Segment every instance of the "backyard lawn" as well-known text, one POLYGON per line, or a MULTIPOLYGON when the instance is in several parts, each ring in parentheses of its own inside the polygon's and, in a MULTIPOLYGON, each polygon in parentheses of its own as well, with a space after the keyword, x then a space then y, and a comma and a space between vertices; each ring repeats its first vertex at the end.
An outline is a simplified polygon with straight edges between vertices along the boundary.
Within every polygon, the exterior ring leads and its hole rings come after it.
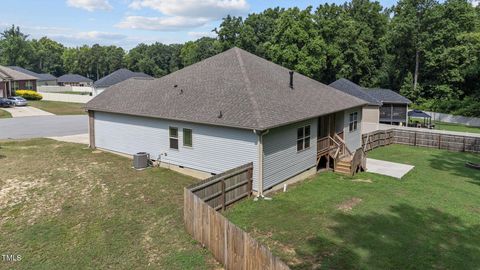
POLYGON ((183 187, 193 183, 194 179, 173 172, 169 170, 158 168, 136 171, 132 169, 130 160, 116 155, 88 149, 83 145, 59 142, 46 139, 37 139, 25 141, 0 142, 0 247, 0 254, 19 254, 23 259, 18 262, 0 262, 0 268, 20 269, 210 269, 218 267, 212 256, 194 242, 184 230, 182 217, 183 187))
POLYGON ((476 127, 468 126, 460 124, 449 123, 443 122, 435 122, 435 129, 441 130, 445 130, 461 132, 478 133, 480 133, 480 127, 476 127))
POLYGON ((29 101, 29 106, 35 107, 42 110, 58 115, 71 115, 86 114, 84 107, 85 107, 85 104, 79 103, 60 102, 54 101, 45 101, 41 100, 43 101, 29 101))
POLYGON ((3 118, 11 118, 11 114, 8 112, 4 110, 0 109, 0 119, 3 118))
POLYGON ((419 148, 397 145, 393 145, 371 151, 368 157, 415 165, 416 167, 401 180, 369 173, 362 173, 350 178, 331 173, 324 173, 289 188, 287 192, 274 194, 272 201, 243 201, 226 212, 229 219, 243 228, 269 247, 294 269, 478 269, 480 263, 480 171, 464 167, 465 161, 480 162, 480 155, 449 152, 436 149, 419 148))

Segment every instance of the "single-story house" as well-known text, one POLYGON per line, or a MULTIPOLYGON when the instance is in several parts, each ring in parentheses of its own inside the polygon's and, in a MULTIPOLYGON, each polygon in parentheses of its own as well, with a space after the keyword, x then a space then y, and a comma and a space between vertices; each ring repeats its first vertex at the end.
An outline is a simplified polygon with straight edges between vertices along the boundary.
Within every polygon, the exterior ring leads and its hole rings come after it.
POLYGON ((366 92, 362 87, 346 79, 342 78, 334 82, 329 85, 345 93, 356 97, 366 101, 368 105, 363 107, 362 116, 362 131, 366 132, 366 131, 370 132, 378 129, 378 125, 380 121, 380 107, 382 106, 382 102, 379 101, 366 92))
POLYGON ((131 78, 148 78, 153 79, 153 77, 142 72, 133 72, 127 69, 119 69, 104 77, 94 82, 94 86, 93 95, 95 96, 101 93, 107 88, 111 86, 124 81, 131 78))
POLYGON ((412 102, 407 98, 394 91, 389 89, 375 88, 366 88, 366 92, 373 97, 383 103, 380 109, 380 123, 396 125, 406 125, 408 122, 408 107, 412 102))
POLYGON ((7 97, 14 96, 16 90, 32 90, 36 91, 36 84, 37 78, 33 76, 20 72, 4 66, 0 66, 0 97, 7 97))
POLYGON ((58 85, 61 86, 92 86, 93 80, 92 80, 81 75, 75 74, 66 74, 57 78, 58 85))
POLYGON ((342 78, 329 85, 343 92, 361 99, 368 102, 368 106, 364 107, 363 112, 363 120, 364 130, 367 130, 366 126, 369 126, 381 123, 385 124, 400 125, 406 125, 408 121, 408 105, 411 104, 410 100, 395 92, 389 89, 375 88, 364 88, 346 79, 342 78))
POLYGON ((12 69, 37 78, 37 89, 38 87, 38 86, 57 85, 57 78, 51 74, 45 73, 40 74, 21 67, 15 66, 10 66, 8 67, 12 69))
POLYGON ((237 48, 233 48, 158 79, 132 78, 112 86, 86 104, 89 117, 90 147, 130 155, 140 152, 146 152, 163 166, 186 169, 207 175, 216 174, 253 161, 253 190, 262 195, 263 191, 278 187, 287 181, 293 181, 315 174, 318 170, 338 161, 338 169, 361 149, 361 132, 362 110, 367 102, 237 48))

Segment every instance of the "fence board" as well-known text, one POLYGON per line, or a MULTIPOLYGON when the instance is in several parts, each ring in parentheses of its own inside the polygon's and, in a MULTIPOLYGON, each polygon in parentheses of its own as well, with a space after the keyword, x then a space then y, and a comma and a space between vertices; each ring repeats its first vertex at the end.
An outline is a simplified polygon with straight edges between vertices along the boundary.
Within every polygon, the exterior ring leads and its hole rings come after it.
MULTIPOLYGON (((209 186, 205 180, 190 187, 184 189, 184 221, 186 230, 195 240, 199 242, 211 251, 215 258, 224 265, 226 269, 237 269, 241 270, 246 269, 270 269, 289 270, 288 266, 278 258, 273 255, 269 249, 259 243, 247 233, 229 221, 222 215, 209 203, 204 201, 199 195, 208 198, 214 192, 218 192, 217 182, 209 186), (193 193, 190 189, 196 190, 193 193)), ((225 192, 225 197, 227 201, 235 201, 251 193, 252 174, 253 164, 246 164, 249 166, 244 166, 234 169, 240 171, 234 174, 230 171, 219 175, 220 183, 224 183, 228 191, 225 192), (225 174, 229 177, 224 178, 225 174)), ((211 177, 209 181, 216 181, 217 177, 211 177)))
POLYGON ((480 138, 465 136, 431 132, 392 129, 385 131, 375 131, 368 134, 364 134, 362 137, 362 141, 363 149, 367 152, 376 148, 379 147, 392 144, 400 144, 413 146, 417 146, 442 149, 452 151, 465 152, 480 153, 480 138))

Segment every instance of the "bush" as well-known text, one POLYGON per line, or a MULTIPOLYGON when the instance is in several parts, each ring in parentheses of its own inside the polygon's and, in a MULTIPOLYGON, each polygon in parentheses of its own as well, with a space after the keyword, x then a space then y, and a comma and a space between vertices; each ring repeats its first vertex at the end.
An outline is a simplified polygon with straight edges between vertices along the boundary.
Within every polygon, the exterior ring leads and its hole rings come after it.
POLYGON ((20 96, 28 100, 40 100, 44 97, 43 96, 35 91, 31 90, 18 90, 14 93, 18 96, 20 96))

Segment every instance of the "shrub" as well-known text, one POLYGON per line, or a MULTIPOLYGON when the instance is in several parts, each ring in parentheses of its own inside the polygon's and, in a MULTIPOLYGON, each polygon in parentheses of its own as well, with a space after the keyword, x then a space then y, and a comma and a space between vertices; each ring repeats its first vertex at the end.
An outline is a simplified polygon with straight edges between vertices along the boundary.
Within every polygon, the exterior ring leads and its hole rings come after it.
POLYGON ((43 96, 35 91, 29 90, 18 90, 14 93, 18 96, 20 96, 28 100, 40 100, 44 97, 43 96))

